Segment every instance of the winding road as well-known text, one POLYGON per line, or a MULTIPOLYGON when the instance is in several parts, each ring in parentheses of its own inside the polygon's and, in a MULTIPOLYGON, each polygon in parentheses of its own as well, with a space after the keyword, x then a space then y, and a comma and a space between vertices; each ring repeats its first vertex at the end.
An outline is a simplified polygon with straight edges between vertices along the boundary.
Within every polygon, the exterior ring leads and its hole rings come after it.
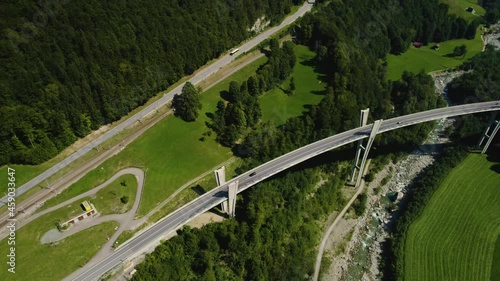
MULTIPOLYGON (((44 215, 82 199, 93 195, 113 182, 121 176, 130 174, 135 176, 138 185, 135 200, 131 210, 123 214, 116 214, 103 216, 92 220, 91 222, 78 224, 74 226, 69 230, 64 233, 64 237, 70 236, 70 235, 82 230, 104 222, 113 220, 120 223, 119 233, 121 228, 129 229, 130 225, 138 208, 144 185, 145 174, 143 170, 138 168, 128 168, 121 170, 115 174, 109 179, 100 185, 88 191, 56 205, 46 209, 29 217, 24 220, 19 220, 16 226, 17 230, 32 221, 44 215)), ((1 240, 8 236, 8 232, 2 232, 0 235, 0 240, 1 240)), ((95 207, 99 210, 98 206, 95 207)))

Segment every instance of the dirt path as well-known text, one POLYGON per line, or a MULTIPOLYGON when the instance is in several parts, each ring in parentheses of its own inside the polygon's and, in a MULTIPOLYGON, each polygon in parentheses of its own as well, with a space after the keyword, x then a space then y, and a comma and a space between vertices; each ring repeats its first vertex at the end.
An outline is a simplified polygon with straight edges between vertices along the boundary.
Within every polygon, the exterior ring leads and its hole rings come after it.
MULTIPOLYGON (((316 259, 315 269, 313 279, 314 281, 318 281, 321 264, 322 259, 325 248, 326 243, 330 235, 344 215, 361 192, 363 192, 365 185, 364 179, 362 179, 360 185, 355 193, 347 204, 334 221, 326 231, 323 236, 318 252, 316 259)), ((371 159, 369 159, 366 164, 364 171, 364 175, 368 172, 371 159)))

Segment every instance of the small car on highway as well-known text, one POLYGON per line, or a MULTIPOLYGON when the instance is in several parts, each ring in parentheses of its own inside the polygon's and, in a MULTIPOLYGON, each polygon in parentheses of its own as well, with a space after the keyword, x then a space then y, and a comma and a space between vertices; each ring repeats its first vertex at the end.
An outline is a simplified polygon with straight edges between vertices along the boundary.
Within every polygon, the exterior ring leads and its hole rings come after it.
POLYGON ((252 174, 251 172, 249 176, 251 177, 257 174, 255 173, 257 172, 252 172, 252 174))

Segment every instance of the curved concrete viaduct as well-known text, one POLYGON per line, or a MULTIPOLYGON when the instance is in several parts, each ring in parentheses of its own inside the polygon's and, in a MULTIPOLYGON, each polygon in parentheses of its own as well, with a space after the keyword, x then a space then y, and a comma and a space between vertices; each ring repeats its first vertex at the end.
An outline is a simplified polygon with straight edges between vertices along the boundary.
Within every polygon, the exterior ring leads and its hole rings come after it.
MULTIPOLYGON (((150 247, 159 242, 161 238, 182 226, 192 219, 227 200, 230 187, 238 193, 243 191, 268 178, 304 161, 323 153, 350 143, 369 137, 373 124, 370 124, 328 137, 295 150, 259 166, 231 180, 188 203, 129 241, 103 260, 92 264, 88 264, 69 276, 64 280, 95 280, 124 261, 136 257, 150 247)), ((382 121, 378 130, 381 133, 416 124, 444 118, 483 112, 500 111, 500 102, 495 101, 455 106, 431 110, 398 117, 382 121)))

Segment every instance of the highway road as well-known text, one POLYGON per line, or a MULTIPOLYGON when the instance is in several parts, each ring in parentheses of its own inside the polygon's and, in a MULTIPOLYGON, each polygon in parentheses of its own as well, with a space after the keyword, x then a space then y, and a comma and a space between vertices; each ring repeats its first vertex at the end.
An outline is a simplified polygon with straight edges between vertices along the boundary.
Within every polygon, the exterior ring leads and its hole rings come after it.
MULTIPOLYGON (((169 92, 159 99, 129 118, 83 147, 63 160, 42 173, 21 186, 17 188, 16 198, 41 183, 46 179, 53 175, 89 152, 93 149, 116 135, 140 120, 145 116, 153 112, 158 108, 166 104, 172 100, 174 95, 180 93, 184 83, 169 92)), ((278 26, 272 27, 238 47, 240 51, 231 57, 228 53, 213 63, 207 66, 198 72, 189 80, 192 84, 196 85, 228 64, 241 54, 250 50, 283 28, 292 23, 312 9, 312 4, 305 2, 297 12, 287 18, 278 26)), ((4 205, 8 196, 4 196, 0 201, 0 207, 4 205)))
MULTIPOLYGON (((99 263, 85 266, 71 275, 66 280, 75 280, 82 281, 97 280, 104 274, 127 259, 133 258, 168 234, 174 231, 198 215, 216 206, 227 199, 228 185, 235 181, 239 181, 238 193, 243 191, 260 182, 290 167, 307 160, 315 156, 339 147, 368 137, 373 124, 354 129, 326 138, 305 146, 274 159, 235 178, 203 195, 180 208, 125 244, 99 263), (249 175, 255 173, 254 177, 249 175)), ((496 101, 455 106, 431 110, 389 119, 383 121, 379 131, 381 133, 424 122, 450 117, 474 113, 494 111, 500 110, 500 102, 496 101)))

